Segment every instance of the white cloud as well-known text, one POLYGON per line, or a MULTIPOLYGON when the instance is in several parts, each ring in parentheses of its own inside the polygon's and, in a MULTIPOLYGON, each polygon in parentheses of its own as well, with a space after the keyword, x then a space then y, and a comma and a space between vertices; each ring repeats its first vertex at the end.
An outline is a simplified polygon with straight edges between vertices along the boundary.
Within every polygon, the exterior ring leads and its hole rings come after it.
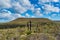
POLYGON ((20 0, 17 2, 12 3, 12 5, 16 11, 20 12, 18 13, 23 13, 27 11, 28 10, 32 10, 33 11, 34 10, 34 6, 31 4, 29 0, 21 0, 23 1, 20 0))
POLYGON ((0 14, 0 18, 4 19, 2 20, 6 19, 11 20, 9 21, 16 19, 16 18, 25 17, 23 16, 22 15, 17 13, 13 14, 9 11, 8 10, 4 10, 2 11, 6 11, 1 13, 0 14))
POLYGON ((36 8, 35 11, 35 15, 39 17, 43 16, 42 12, 41 14, 41 9, 40 8, 36 8))
POLYGON ((59 12, 60 10, 58 7, 55 7, 51 5, 45 4, 45 11, 50 12, 59 12))
POLYGON ((30 16, 33 18, 35 18, 35 16, 30 16))
MULTIPOLYGON (((35 16, 31 16, 32 18, 33 17, 37 16, 40 17, 44 16, 43 15, 43 13, 41 13, 41 9, 39 8, 34 8, 33 4, 31 4, 29 0, 16 0, 18 1, 13 0, 15 2, 11 2, 12 0, 0 0, 0 7, 5 10, 1 13, 0 14, 0 18, 7 18, 11 20, 12 19, 18 18, 21 17, 30 17, 28 13, 27 12, 25 16, 20 15, 26 12, 28 10, 30 10, 35 13, 34 14, 35 16), (18 12, 14 14, 9 11, 4 9, 5 8, 12 8, 16 11, 18 12)), ((41 8, 45 9, 45 13, 47 14, 51 12, 59 12, 60 10, 58 7, 54 7, 53 5, 49 4, 45 4, 43 3, 50 2, 48 3, 53 2, 58 2, 60 0, 39 0, 39 2, 41 5, 45 5, 41 8)), ((55 15, 56 14, 52 15, 55 16, 55 15)), ((36 5, 35 4, 35 6, 36 6, 36 5)))
POLYGON ((13 3, 14 9, 20 13, 25 13, 23 12, 27 11, 27 9, 20 5, 19 2, 15 2, 17 3, 13 3))
POLYGON ((42 12, 41 14, 40 11, 36 11, 36 15, 39 16, 43 16, 42 12))
POLYGON ((52 14, 52 18, 53 17, 57 16, 57 14, 52 14))
POLYGON ((12 1, 8 0, 0 0, 0 7, 5 8, 10 8, 11 6, 10 2, 12 1))
POLYGON ((49 2, 49 3, 52 2, 59 2, 59 0, 39 0, 38 4, 39 2, 39 4, 49 2))
POLYGON ((1 0, 0 3, 0 7, 3 8, 14 8, 17 12, 22 13, 26 12, 28 10, 32 10, 33 11, 34 10, 34 6, 31 4, 29 0, 21 0, 23 1, 19 0, 15 1, 16 0, 1 0), (13 2, 12 3, 12 1, 13 1, 13 2))
POLYGON ((20 14, 17 13, 13 15, 18 18, 23 17, 23 18, 26 17, 21 15, 21 14, 20 14))
MULTIPOLYGON (((13 20, 20 17, 26 17, 24 16, 20 15, 28 10, 30 10, 34 11, 34 7, 30 2, 29 0, 16 0, 18 1, 13 0, 13 3, 12 0, 0 0, 0 5, 1 9, 3 9, 5 10, 3 10, 2 14, 0 11, 0 18, 6 19, 4 18, 11 20, 13 20), (6 10, 3 8, 12 8, 18 12, 19 13, 16 13, 14 14, 7 10, 6 10)), ((25 15, 28 17, 31 15, 27 14, 25 15)))
POLYGON ((1 12, 0 14, 0 18, 3 17, 7 17, 11 16, 11 12, 7 10, 3 10, 2 14, 1 12))
POLYGON ((59 2, 59 0, 51 0, 54 2, 59 2))
POLYGON ((30 1, 28 0, 21 0, 23 1, 19 0, 20 4, 23 6, 30 7, 31 5, 30 1))
POLYGON ((31 16, 27 13, 26 13, 25 17, 29 18, 31 16))
MULTIPOLYGON (((59 7, 56 7, 51 4, 51 2, 59 2, 59 0, 46 0, 42 1, 44 0, 39 0, 38 4, 39 2, 40 5, 44 5, 41 7, 45 10, 44 11, 43 13, 48 14, 52 12, 54 12, 59 13, 60 11, 59 7), (48 2, 50 4, 44 4, 48 2)), ((58 4, 57 3, 57 5, 58 5, 58 4)))
POLYGON ((39 0, 38 4, 39 2, 39 4, 49 2, 52 0, 39 0))

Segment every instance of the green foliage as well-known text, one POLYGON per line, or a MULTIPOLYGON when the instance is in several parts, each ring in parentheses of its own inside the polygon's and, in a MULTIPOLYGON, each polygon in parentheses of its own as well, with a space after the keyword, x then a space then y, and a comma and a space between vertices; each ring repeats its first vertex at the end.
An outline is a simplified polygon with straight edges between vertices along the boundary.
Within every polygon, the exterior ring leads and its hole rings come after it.
POLYGON ((29 35, 33 32, 30 31, 26 31, 26 34, 29 35))

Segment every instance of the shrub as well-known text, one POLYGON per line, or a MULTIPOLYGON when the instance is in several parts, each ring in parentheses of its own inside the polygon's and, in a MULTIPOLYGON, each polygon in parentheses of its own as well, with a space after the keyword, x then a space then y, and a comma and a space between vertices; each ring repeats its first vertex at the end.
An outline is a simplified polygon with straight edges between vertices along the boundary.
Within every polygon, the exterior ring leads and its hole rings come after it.
POLYGON ((26 34, 29 35, 33 32, 30 31, 26 31, 26 34))

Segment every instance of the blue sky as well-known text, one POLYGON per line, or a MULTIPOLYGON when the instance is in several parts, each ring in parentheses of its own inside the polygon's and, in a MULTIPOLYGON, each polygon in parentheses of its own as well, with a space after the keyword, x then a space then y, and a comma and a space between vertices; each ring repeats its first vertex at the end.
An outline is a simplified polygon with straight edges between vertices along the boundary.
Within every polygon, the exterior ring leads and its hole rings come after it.
POLYGON ((53 20, 60 20, 60 0, 0 0, 0 22, 5 22, 13 20, 17 18, 47 18, 53 20))

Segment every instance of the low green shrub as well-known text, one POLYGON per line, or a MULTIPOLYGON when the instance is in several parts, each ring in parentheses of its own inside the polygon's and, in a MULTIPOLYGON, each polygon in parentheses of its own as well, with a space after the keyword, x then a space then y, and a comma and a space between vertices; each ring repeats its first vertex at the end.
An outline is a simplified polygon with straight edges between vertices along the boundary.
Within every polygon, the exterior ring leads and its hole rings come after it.
POLYGON ((26 31, 27 36, 28 35, 32 33, 31 31, 26 31))

